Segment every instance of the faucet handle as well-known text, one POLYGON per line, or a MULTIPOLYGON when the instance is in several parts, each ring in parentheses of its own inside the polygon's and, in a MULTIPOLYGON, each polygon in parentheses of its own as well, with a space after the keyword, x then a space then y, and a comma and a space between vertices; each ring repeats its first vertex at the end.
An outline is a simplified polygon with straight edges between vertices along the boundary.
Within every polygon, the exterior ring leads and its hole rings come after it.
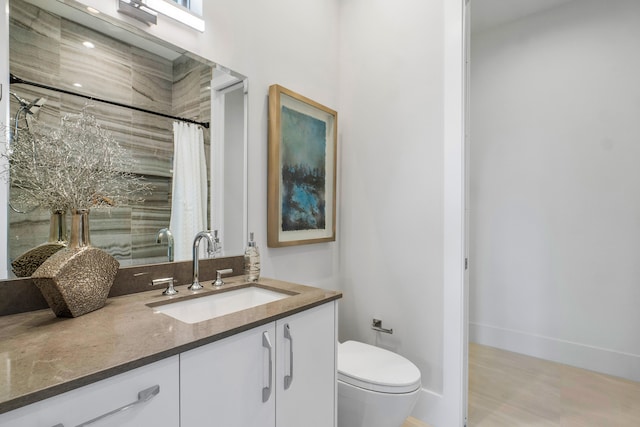
POLYGON ((162 292, 163 295, 167 295, 169 296, 174 295, 178 293, 178 291, 174 289, 174 283, 177 281, 172 278, 174 277, 167 277, 169 278, 156 279, 152 280, 152 286, 162 285, 163 284, 168 285, 166 289, 162 292))
POLYGON ((228 274, 233 272, 233 269, 228 268, 230 269, 217 270, 217 276, 216 280, 213 284, 213 286, 218 287, 222 286, 224 283, 221 276, 223 274, 228 274))

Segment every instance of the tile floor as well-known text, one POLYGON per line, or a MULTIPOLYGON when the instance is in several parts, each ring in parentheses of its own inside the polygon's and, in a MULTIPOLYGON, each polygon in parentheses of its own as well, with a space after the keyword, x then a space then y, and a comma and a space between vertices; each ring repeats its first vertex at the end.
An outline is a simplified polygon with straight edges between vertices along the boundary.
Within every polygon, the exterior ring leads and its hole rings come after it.
MULTIPOLYGON (((540 426, 567 427, 640 427, 640 383, 631 381, 477 344, 471 343, 469 350, 469 416, 468 427, 536 427, 540 426)), ((409 417, 402 427, 429 427, 429 425, 409 417)))

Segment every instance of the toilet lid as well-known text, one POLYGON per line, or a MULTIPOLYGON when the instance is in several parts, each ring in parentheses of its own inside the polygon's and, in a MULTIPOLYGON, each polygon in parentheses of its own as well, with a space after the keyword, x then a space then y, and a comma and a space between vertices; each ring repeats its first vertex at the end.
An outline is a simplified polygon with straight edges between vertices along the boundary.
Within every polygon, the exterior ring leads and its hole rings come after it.
POLYGON ((388 393, 407 393, 417 390, 420 386, 420 372, 414 364, 400 355, 378 347, 354 341, 347 341, 338 345, 338 379, 351 385, 373 391, 388 393))

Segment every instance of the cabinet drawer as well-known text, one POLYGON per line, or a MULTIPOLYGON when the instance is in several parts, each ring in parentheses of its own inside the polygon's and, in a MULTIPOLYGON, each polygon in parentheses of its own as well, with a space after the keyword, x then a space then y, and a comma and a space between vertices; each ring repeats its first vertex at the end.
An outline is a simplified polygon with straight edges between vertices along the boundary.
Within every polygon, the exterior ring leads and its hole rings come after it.
POLYGON ((65 427, 75 427, 129 405, 144 397, 138 394, 146 389, 148 400, 137 403, 124 410, 113 413, 91 424, 91 427, 138 427, 143 426, 166 427, 175 427, 179 425, 179 356, 174 356, 115 376, 0 415, 0 426, 23 427, 53 427, 61 424, 65 427))

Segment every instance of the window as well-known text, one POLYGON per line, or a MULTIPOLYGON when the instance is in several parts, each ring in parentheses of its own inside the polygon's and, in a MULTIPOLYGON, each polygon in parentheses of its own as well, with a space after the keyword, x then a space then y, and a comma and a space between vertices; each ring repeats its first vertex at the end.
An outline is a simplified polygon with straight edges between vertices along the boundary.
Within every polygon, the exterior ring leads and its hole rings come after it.
POLYGON ((174 1, 180 5, 188 9, 190 9, 190 0, 172 0, 174 1))

